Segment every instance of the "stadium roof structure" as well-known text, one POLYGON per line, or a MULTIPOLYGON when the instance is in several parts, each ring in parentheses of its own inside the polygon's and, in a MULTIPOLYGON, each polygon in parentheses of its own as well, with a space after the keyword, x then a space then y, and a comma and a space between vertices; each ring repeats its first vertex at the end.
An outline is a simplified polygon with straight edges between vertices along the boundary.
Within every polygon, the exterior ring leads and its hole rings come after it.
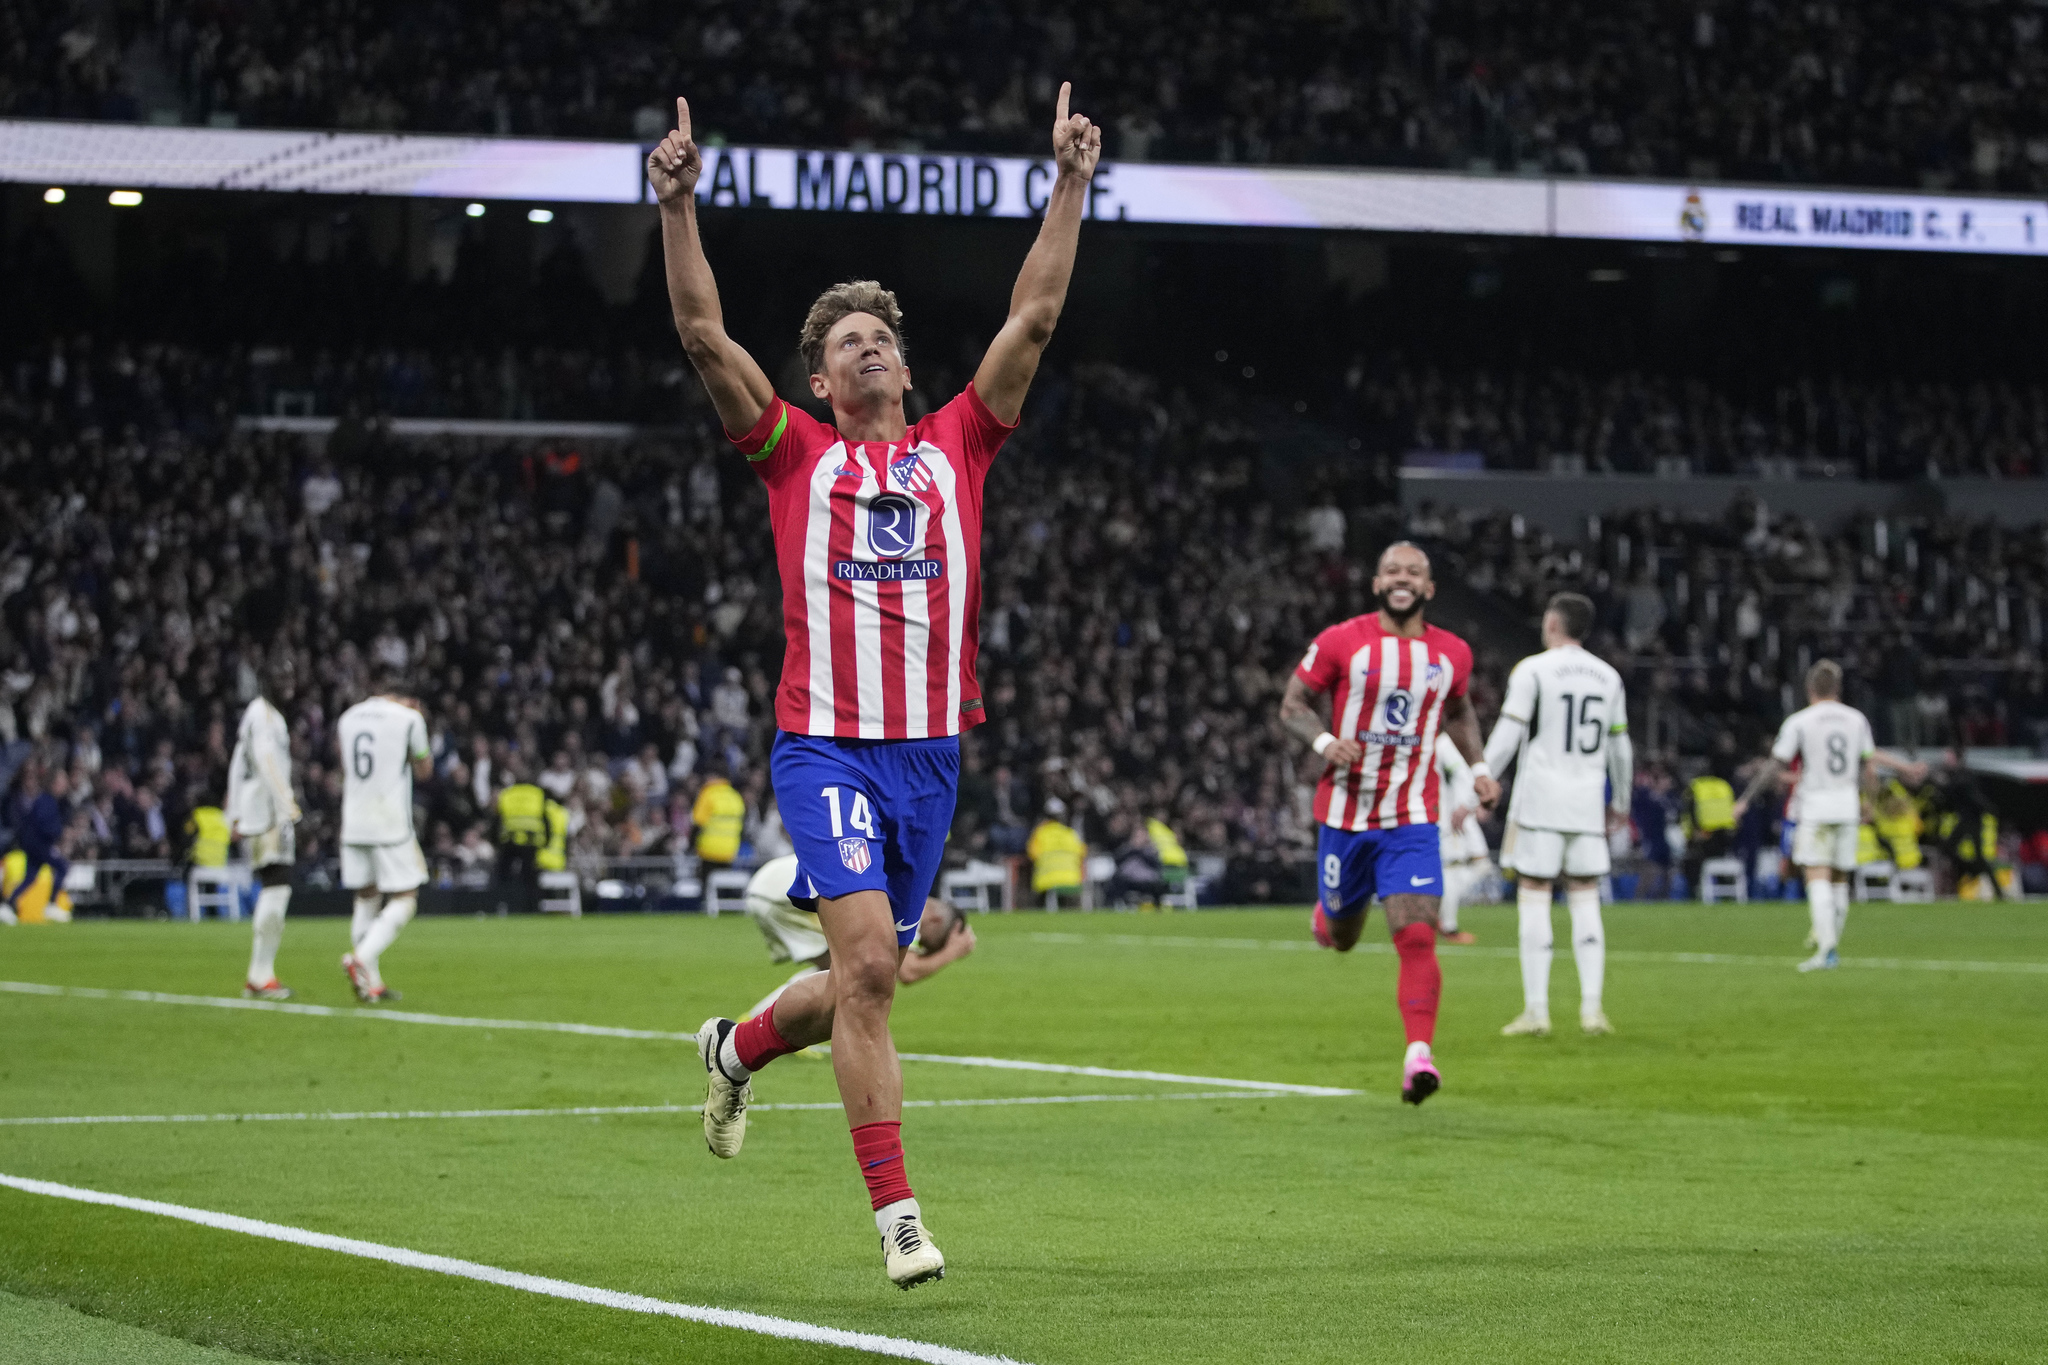
MULTIPOLYGON (((1819 247, 2048 256, 2048 202, 2015 198, 1903 193, 1784 185, 1750 186, 1339 168, 1103 162, 1090 189, 1090 217, 1138 223, 1542 237, 1743 246, 1819 247)), ((569 203, 644 203, 643 145, 637 143, 357 132, 248 130, 0 119, 0 180, 34 184, 383 195, 569 203)), ((1054 174, 1049 160, 898 151, 709 146, 698 197, 708 207, 1033 218, 1042 210, 1054 174)))

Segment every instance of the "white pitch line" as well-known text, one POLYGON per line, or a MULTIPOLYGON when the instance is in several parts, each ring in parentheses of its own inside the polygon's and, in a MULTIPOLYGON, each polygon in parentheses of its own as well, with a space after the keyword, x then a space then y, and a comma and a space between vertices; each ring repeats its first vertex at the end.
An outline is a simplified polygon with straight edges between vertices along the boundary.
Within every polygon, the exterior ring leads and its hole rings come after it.
POLYGON ((316 1017, 336 1017, 402 1023, 488 1029, 541 1031, 626 1039, 696 1043, 695 1033, 653 1031, 558 1021, 514 1020, 452 1016, 396 1010, 336 1007, 302 1003, 188 995, 134 990, 120 990, 0 981, 0 992, 282 1013, 316 1017))
MULTIPOLYGON (((295 1003, 0 981, 0 993, 8 992, 61 997, 254 1010, 324 1017, 477 1028, 558 1032, 590 1036, 696 1043, 696 1035, 553 1021, 503 1020, 362 1008, 344 1008, 295 1003)), ((1145 1080, 1176 1084, 1231 1087, 1242 1090, 1324 1096, 1344 1096, 1362 1093, 1354 1090, 1255 1080, 1189 1075, 1152 1070, 1126 1070, 999 1058, 901 1052, 903 1060, 1114 1079, 1145 1080)))
POLYGON ((2 1174, 0 1185, 26 1193, 166 1217, 206 1227, 502 1286, 548 1297, 739 1330, 766 1336, 845 1348, 936 1365, 1019 1365, 1006 1356, 990 1356, 942 1345, 818 1325, 770 1315, 680 1303, 518 1272, 473 1262, 190 1207, 2 1174))
MULTIPOLYGON (((511 1108, 423 1111, 374 1111, 0 1117, 0 1127, 214 1123, 525 1118, 530 1117, 592 1117, 699 1113, 701 1105, 652 1105, 648 1106, 587 1106, 548 1108, 511 1108)), ((1235 1090, 1157 1094, 1110 1094, 1035 1096, 902 1101, 903 1108, 968 1108, 1096 1103, 1288 1098, 1299 1092, 1281 1090, 1235 1090)), ((841 1111, 841 1101, 822 1102, 750 1104, 749 1113, 768 1111, 841 1111)), ((1331 1095, 1356 1095, 1357 1091, 1330 1091, 1331 1095)))
MULTIPOLYGON (((1086 935, 1073 933, 1035 932, 1026 935, 1032 941, 1065 945, 1107 944, 1112 946, 1310 952, 1326 951, 1310 940, 1268 940, 1159 935, 1086 935)), ((1839 962, 1845 968, 2033 974, 2048 974, 2048 963, 2025 961, 1980 961, 1844 957, 1839 962)), ((1763 966, 1781 968, 1796 965, 1797 957, 1666 951, 1608 949, 1609 961, 1663 964, 1763 966)), ((1494 948, 1438 944, 1438 952, 1446 956, 1519 958, 1518 948, 1500 947, 1494 948)), ((1389 943, 1362 942, 1352 951, 1369 954, 1392 955, 1395 951, 1389 943)))
POLYGON ((1029 1071, 1114 1079, 1145 1080, 1185 1084, 1218 1085, 1244 1090, 1327 1097, 1356 1095, 1363 1092, 1350 1089, 1170 1073, 1157 1071, 1116 1069, 985 1057, 914 1053, 898 1054, 904 1060, 1009 1070, 1029 1071))

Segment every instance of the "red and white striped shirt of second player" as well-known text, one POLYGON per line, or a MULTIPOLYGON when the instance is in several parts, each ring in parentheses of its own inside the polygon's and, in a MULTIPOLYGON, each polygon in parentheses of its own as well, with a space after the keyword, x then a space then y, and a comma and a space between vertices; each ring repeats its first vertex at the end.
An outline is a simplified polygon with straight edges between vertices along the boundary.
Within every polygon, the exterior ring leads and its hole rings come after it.
POLYGON ((776 398, 752 431, 734 441, 767 487, 783 596, 787 646, 776 704, 777 727, 796 734, 862 739, 920 739, 956 735, 986 718, 975 672, 978 644, 982 496, 987 470, 1014 426, 997 419, 971 386, 946 405, 911 426, 899 442, 848 442, 833 428, 776 398))
POLYGON ((1339 830, 1362 831, 1438 822, 1439 780, 1433 758, 1445 704, 1466 693, 1473 661, 1468 645, 1450 632, 1426 624, 1421 638, 1410 639, 1386 632, 1375 613, 1340 622, 1315 637, 1296 673, 1313 693, 1331 695, 1332 734, 1360 742, 1365 751, 1359 764, 1343 772, 1327 768, 1315 791, 1314 816, 1320 823, 1339 830))

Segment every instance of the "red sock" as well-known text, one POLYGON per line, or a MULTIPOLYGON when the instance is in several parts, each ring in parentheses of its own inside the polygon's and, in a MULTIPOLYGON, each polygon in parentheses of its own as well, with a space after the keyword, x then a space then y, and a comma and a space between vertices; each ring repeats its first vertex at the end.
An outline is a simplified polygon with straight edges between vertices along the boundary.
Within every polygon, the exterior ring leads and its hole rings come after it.
POLYGON ((773 1020, 774 1010, 772 1005, 759 1015, 736 1026, 732 1035, 736 1053, 741 1064, 751 1071, 759 1069, 775 1059, 800 1050, 787 1042, 776 1028, 773 1020))
POLYGON ((851 1135, 856 1156, 870 1193, 873 1209, 914 1197, 906 1173, 900 1134, 901 1122, 876 1122, 852 1128, 851 1135))
POLYGON ((1433 926, 1425 923, 1405 925, 1393 934, 1393 941, 1400 958, 1397 998, 1409 1042, 1432 1042, 1441 991, 1441 972, 1435 950, 1436 934, 1433 926))

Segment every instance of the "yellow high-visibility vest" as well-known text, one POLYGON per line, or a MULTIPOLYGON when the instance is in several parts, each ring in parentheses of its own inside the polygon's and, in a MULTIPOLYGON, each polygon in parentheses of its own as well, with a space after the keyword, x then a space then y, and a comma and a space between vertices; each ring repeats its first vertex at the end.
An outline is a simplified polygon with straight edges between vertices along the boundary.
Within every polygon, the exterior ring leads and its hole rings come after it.
POLYGON ((191 861, 196 867, 219 867, 227 865, 231 833, 224 811, 217 806, 201 806, 193 810, 186 827, 188 833, 192 834, 191 861))
POLYGON ((1709 774, 1695 778, 1690 785, 1693 798, 1693 816, 1695 832, 1704 833, 1735 829, 1737 823, 1734 810, 1735 794, 1730 784, 1725 779, 1709 774))
POLYGON ((544 815, 547 827, 547 842, 535 856, 535 866, 542 871, 560 871, 566 868, 567 813, 565 807, 550 798, 545 803, 544 815))
POLYGON ((1890 859, 1899 870, 1908 870, 1920 867, 1923 861, 1919 841, 1923 823, 1920 809, 1909 792, 1895 780, 1889 781, 1877 801, 1875 827, 1878 836, 1886 846, 1890 859))
POLYGON ((548 836, 546 813, 548 798, 544 790, 535 784, 522 782, 506 787, 498 797, 497 806, 500 840, 508 845, 525 848, 540 848, 546 844, 548 836))
POLYGON ((1186 868, 1189 862, 1188 855, 1172 829, 1163 822, 1155 818, 1148 818, 1146 824, 1147 834, 1158 853, 1163 867, 1172 868, 1186 868))
POLYGON ((737 857, 743 836, 746 810, 744 798, 724 779, 716 778, 707 782, 700 792, 691 813, 697 829, 696 848, 699 858, 707 862, 729 864, 737 857))
POLYGON ((1033 862, 1033 892, 1074 889, 1082 885, 1086 845, 1075 829, 1049 818, 1034 829, 1027 844, 1026 852, 1033 862))

